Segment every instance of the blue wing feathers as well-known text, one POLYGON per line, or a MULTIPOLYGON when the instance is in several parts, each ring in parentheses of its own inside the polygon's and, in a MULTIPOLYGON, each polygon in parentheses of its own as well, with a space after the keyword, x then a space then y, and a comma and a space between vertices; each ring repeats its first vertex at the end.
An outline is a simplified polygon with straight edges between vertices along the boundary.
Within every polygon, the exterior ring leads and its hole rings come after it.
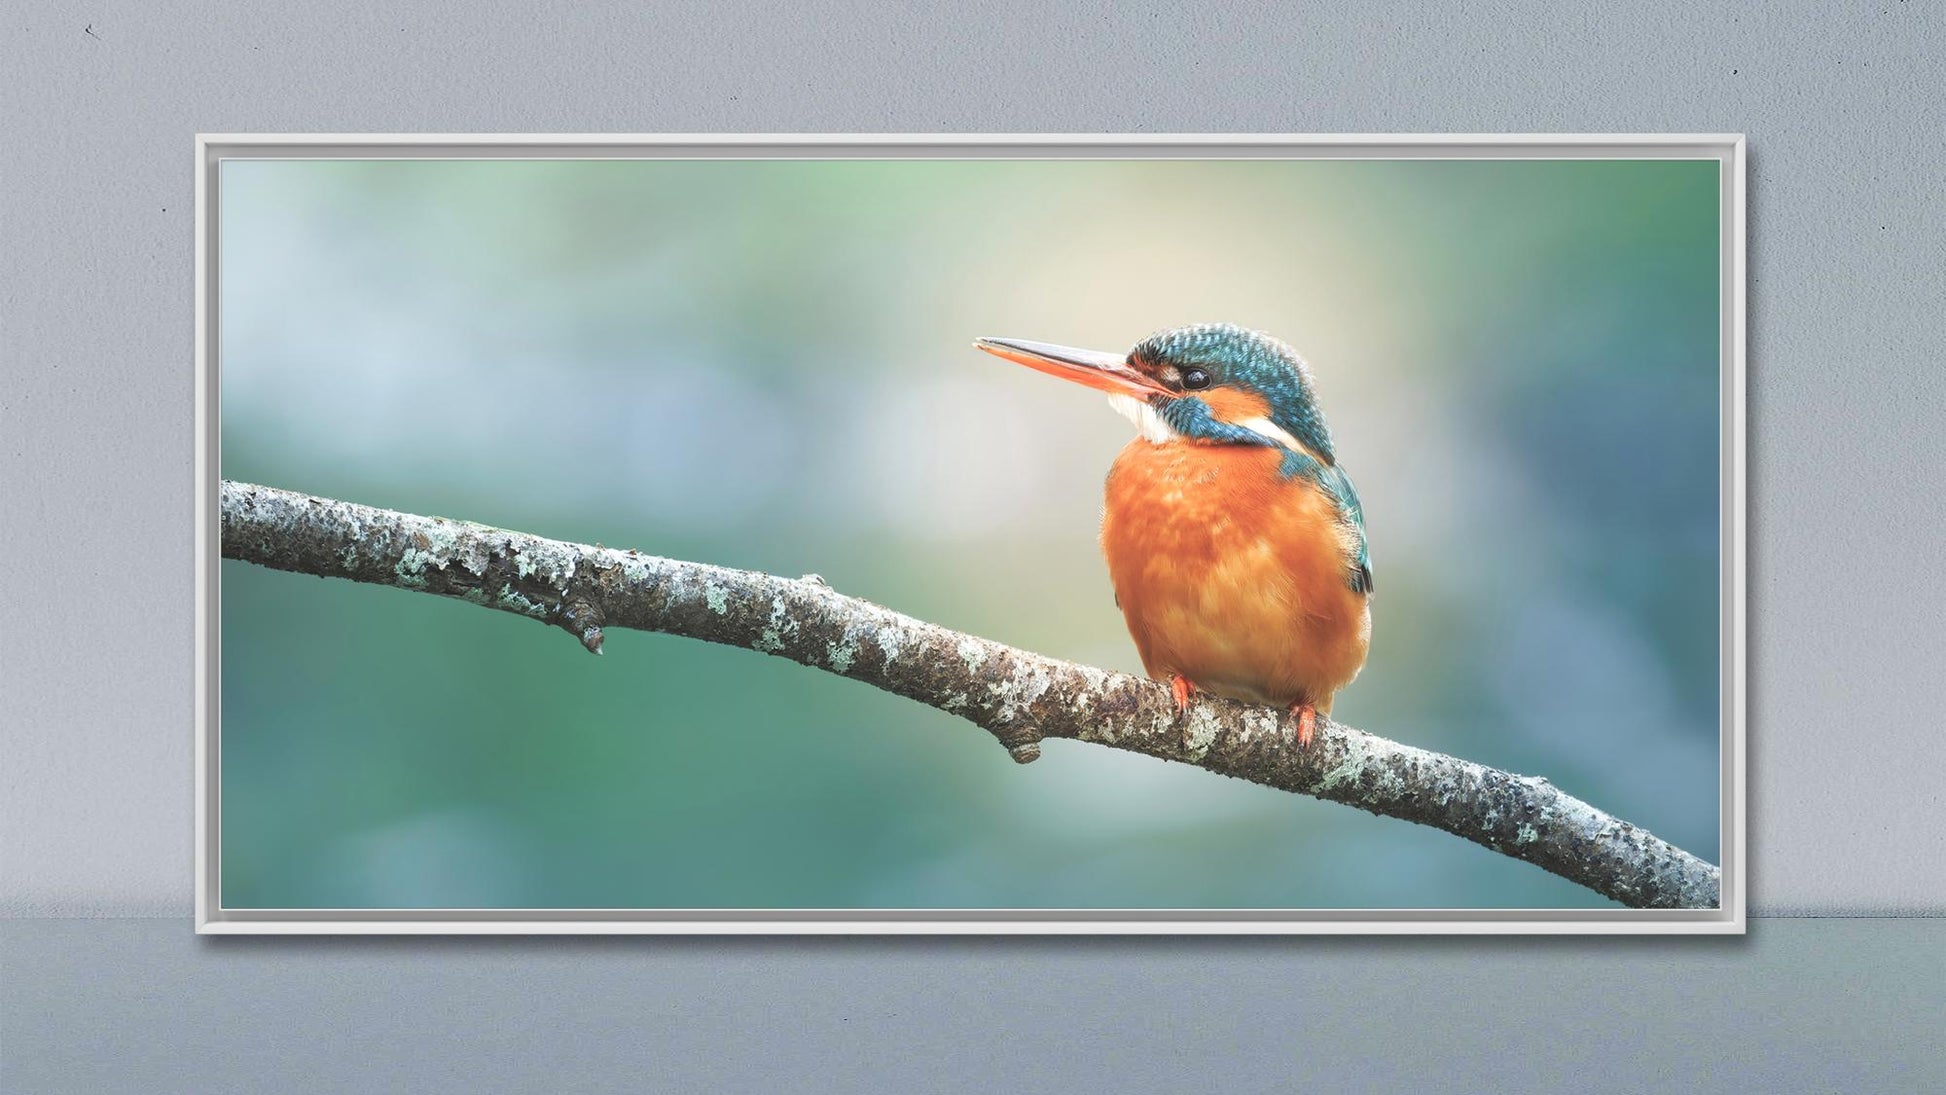
POLYGON ((1359 593, 1370 593, 1374 587, 1361 502, 1348 475, 1337 464, 1326 465, 1306 453, 1286 448, 1280 466, 1281 474, 1287 479, 1305 478, 1317 484, 1336 504, 1340 518, 1355 531, 1357 545, 1356 554, 1348 573, 1348 584, 1359 593))

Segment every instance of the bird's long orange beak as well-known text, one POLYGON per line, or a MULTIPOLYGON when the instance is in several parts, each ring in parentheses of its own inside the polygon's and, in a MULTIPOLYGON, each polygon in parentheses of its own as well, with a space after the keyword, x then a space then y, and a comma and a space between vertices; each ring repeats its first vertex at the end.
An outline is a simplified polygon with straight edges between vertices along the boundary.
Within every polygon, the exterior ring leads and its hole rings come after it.
POLYGON ((1169 390, 1128 365, 1121 355, 1018 339, 980 338, 975 341, 976 348, 1039 371, 1109 393, 1144 397, 1156 394, 1171 394, 1169 390))

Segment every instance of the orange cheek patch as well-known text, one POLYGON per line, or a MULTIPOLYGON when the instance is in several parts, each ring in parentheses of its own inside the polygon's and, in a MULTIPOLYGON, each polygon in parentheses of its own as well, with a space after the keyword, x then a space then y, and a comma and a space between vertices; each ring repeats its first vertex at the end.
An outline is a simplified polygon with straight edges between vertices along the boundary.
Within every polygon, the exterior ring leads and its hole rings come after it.
POLYGON ((1226 387, 1216 387, 1195 394, 1207 404, 1215 418, 1230 424, 1270 416, 1270 407, 1268 401, 1257 393, 1226 387))

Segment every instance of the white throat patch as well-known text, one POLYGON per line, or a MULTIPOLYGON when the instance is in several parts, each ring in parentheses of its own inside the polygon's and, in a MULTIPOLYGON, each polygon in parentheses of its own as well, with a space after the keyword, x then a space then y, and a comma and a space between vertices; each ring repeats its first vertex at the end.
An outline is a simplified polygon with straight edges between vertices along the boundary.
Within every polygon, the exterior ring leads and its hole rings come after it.
POLYGON ((1111 407, 1135 424, 1141 436, 1152 443, 1159 445, 1181 440, 1182 436, 1163 420, 1154 408, 1145 400, 1129 395, 1116 393, 1107 396, 1111 407))

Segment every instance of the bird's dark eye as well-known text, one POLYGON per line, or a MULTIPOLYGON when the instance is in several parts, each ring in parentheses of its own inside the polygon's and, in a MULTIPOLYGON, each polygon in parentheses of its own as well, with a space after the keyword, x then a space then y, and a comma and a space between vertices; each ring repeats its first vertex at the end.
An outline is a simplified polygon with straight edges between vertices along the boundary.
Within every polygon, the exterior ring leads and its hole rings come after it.
POLYGON ((1191 368, 1184 371, 1181 376, 1181 384, 1184 389, 1191 390, 1198 390, 1206 388, 1210 382, 1210 375, 1206 370, 1199 368, 1191 368))

